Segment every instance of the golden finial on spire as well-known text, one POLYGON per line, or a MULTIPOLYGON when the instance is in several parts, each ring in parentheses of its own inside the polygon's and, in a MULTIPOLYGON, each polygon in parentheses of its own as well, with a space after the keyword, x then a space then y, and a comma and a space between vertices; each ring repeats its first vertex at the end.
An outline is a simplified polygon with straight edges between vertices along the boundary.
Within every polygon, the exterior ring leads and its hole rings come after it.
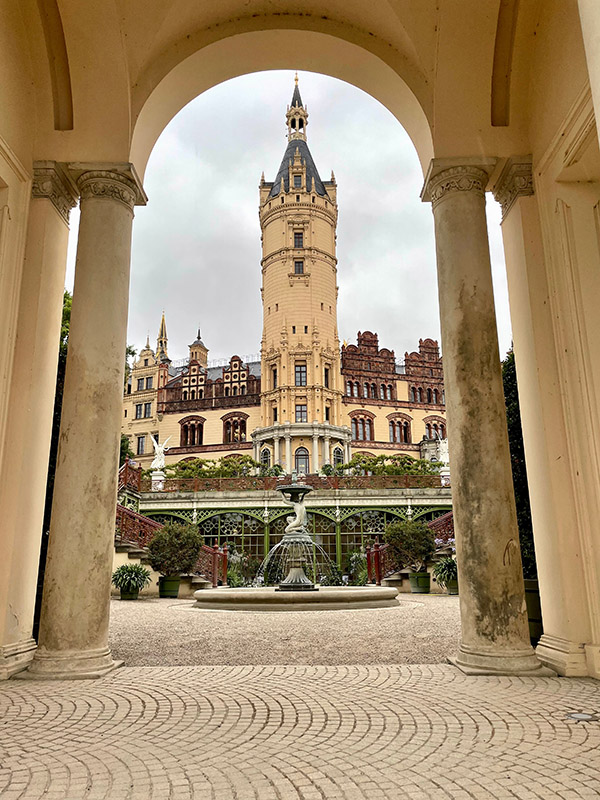
POLYGON ((298 73, 296 70, 295 75, 295 85, 298 86, 298 73))

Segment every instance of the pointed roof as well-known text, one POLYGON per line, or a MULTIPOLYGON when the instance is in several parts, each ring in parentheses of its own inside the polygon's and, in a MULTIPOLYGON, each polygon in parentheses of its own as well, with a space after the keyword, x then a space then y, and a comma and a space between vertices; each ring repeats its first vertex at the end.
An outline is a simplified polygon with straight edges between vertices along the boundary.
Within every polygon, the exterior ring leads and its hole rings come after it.
POLYGON ((303 139, 292 139, 288 144, 276 177, 268 197, 276 197, 279 193, 281 189, 281 183, 283 179, 284 191, 289 191, 289 164, 294 161, 294 156, 298 150, 303 164, 306 168, 306 184, 310 192, 312 184, 312 179, 314 178, 316 193, 322 196, 328 196, 326 189, 321 179, 307 144, 303 139))
POLYGON ((207 349, 201 338, 201 333, 200 328, 198 328, 196 340, 189 346, 191 347, 195 345, 199 345, 206 349, 207 349))
POLYGON ((163 339, 167 339, 167 331, 166 327, 165 314, 163 310, 158 335, 159 340, 163 339))
POLYGON ((298 75, 296 72, 295 79, 295 86, 293 94, 291 103, 291 107, 303 107, 303 103, 300 94, 298 84, 298 75))

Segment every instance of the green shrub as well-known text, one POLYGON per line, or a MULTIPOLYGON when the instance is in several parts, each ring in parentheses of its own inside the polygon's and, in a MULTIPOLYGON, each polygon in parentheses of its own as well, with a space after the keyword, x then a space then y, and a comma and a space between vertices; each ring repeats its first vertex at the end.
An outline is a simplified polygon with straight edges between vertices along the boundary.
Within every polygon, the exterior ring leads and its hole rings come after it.
POLYGON ((458 576, 457 563, 453 557, 449 556, 444 556, 433 566, 433 574, 438 584, 443 588, 447 588, 449 581, 457 580, 458 576))
POLYGON ((112 575, 112 582, 115 587, 126 593, 130 593, 136 591, 140 591, 150 583, 151 576, 149 570, 140 564, 133 563, 129 564, 124 564, 117 568, 112 575))
POLYGON ((364 553, 360 550, 355 550, 348 553, 347 562, 347 572, 350 585, 360 586, 368 584, 368 574, 367 561, 364 553))
POLYGON ((202 545, 202 538, 197 529, 192 525, 173 523, 167 523, 164 527, 156 532, 148 547, 149 558, 152 568, 164 576, 178 575, 182 573, 189 573, 195 565, 202 545))
POLYGON ((426 523, 419 521, 399 520, 390 524, 385 531, 384 540, 388 543, 393 555, 399 566, 410 569, 415 572, 423 571, 435 550, 435 539, 433 533, 426 523))

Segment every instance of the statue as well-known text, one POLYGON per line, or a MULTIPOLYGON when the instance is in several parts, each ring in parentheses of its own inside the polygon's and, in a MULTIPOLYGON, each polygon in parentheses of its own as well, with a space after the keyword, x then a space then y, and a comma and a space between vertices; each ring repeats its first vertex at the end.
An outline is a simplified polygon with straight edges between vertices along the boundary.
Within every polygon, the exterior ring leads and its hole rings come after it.
POLYGON ((151 434, 151 439, 153 444, 155 455, 154 459, 151 464, 151 470, 162 470, 165 466, 165 452, 169 449, 166 445, 170 438, 173 438, 170 435, 161 445, 156 441, 151 434))
POLYGON ((282 491, 282 501, 287 505, 294 508, 295 513, 295 517, 291 515, 287 517, 288 524, 285 529, 284 534, 297 533, 306 533, 307 513, 304 501, 304 494, 294 492, 295 500, 288 500, 282 491))

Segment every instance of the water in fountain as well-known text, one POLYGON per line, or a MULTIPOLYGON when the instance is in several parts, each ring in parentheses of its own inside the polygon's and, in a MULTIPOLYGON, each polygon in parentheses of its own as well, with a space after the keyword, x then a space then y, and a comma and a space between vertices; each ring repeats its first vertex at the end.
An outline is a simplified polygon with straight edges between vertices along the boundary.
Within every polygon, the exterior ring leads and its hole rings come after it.
POLYGON ((317 544, 308 536, 284 538, 272 547, 260 567, 253 583, 254 586, 281 584, 296 563, 301 562, 305 573, 310 582, 314 584, 329 585, 340 584, 341 580, 337 567, 331 560, 321 545, 317 544))

